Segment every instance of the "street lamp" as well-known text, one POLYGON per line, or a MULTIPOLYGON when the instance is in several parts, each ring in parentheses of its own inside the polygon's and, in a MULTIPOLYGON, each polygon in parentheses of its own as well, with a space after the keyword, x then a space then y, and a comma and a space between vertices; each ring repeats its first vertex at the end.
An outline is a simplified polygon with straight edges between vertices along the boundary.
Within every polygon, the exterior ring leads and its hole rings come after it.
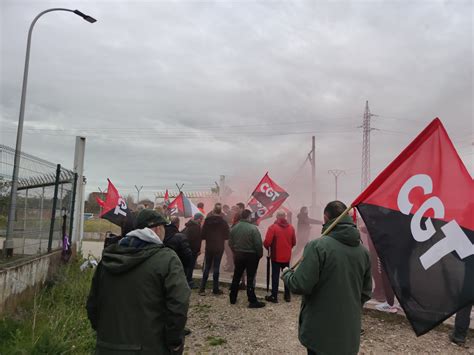
POLYGON ((20 108, 14 161, 11 190, 10 206, 8 218, 6 240, 4 241, 3 248, 5 255, 8 257, 13 255, 13 229, 16 207, 16 201, 18 185, 18 178, 20 162, 20 157, 22 141, 24 115, 28 74, 30 51, 32 33, 34 26, 39 18, 46 13, 56 11, 65 11, 73 13, 81 17, 86 21, 90 23, 96 22, 96 19, 83 13, 78 10, 74 10, 63 8, 51 8, 40 13, 35 17, 30 26, 28 35, 24 71, 20 108))

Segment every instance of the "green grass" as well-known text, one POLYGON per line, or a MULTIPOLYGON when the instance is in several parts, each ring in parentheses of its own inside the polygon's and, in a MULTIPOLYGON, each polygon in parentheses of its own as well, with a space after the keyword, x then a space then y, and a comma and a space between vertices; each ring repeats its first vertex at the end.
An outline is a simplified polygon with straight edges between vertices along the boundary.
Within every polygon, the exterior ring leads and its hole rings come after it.
POLYGON ((207 339, 209 345, 212 346, 218 346, 227 343, 226 339, 222 338, 223 337, 213 336, 208 336, 207 339))
POLYGON ((111 232, 116 234, 120 234, 121 230, 118 226, 104 219, 90 219, 85 221, 84 222, 84 232, 99 232, 104 233, 108 231, 112 231, 111 232))
POLYGON ((37 293, 33 300, 21 306, 15 314, 9 315, 0 320, 0 354, 89 354, 93 352, 95 345, 95 334, 91 328, 85 310, 85 304, 91 281, 93 270, 88 269, 82 273, 79 269, 80 262, 76 261, 62 268, 55 280, 37 293))

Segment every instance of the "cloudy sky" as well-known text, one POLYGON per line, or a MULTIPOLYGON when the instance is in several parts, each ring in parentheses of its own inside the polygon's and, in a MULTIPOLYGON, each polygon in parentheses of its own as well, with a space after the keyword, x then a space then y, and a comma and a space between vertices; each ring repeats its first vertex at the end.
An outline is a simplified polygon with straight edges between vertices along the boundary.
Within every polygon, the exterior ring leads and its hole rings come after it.
POLYGON ((292 194, 294 208, 310 201, 310 167, 304 161, 311 148, 311 136, 316 135, 316 152, 318 202, 323 204, 334 197, 334 181, 328 169, 343 169, 346 173, 339 178, 339 197, 349 202, 360 190, 362 132, 360 127, 366 99, 373 114, 371 142, 372 179, 436 116, 441 118, 472 175, 473 169, 473 6, 471 1, 260 1, 205 1, 42 1, 0 0, 0 78, 0 142, 14 147, 28 26, 36 14, 49 7, 77 8, 99 20, 91 25, 73 14, 64 12, 49 13, 39 20, 34 30, 25 120, 23 151, 72 168, 76 134, 87 136, 86 160, 87 192, 104 187, 109 176, 123 194, 132 193, 135 185, 145 185, 141 195, 152 197, 155 192, 184 182, 186 190, 207 190, 223 174, 236 192, 247 195, 266 171, 292 194))

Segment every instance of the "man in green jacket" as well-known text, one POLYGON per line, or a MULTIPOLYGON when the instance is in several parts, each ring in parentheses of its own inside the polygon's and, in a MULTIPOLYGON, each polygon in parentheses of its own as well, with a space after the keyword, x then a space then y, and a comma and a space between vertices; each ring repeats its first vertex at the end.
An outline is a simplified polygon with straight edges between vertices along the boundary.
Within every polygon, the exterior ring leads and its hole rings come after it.
MULTIPOLYGON (((309 354, 357 354, 359 349, 360 341, 362 305, 370 299, 372 286, 369 253, 361 244, 359 232, 349 216, 345 216, 328 235, 308 243, 304 250, 302 262, 295 271, 286 268, 282 277, 285 283, 293 293, 303 295, 299 321, 299 340, 307 349, 309 354)), ((331 224, 347 207, 339 200, 328 203, 324 211, 324 220, 323 231, 327 229, 331 224)))
POLYGON ((184 337, 183 333, 188 311, 190 292, 181 262, 173 249, 165 248, 162 242, 165 234, 164 226, 168 221, 154 210, 144 209, 137 216, 136 229, 130 232, 118 243, 106 248, 92 280, 92 284, 86 307, 89 319, 93 328, 97 333, 96 354, 181 354, 184 347, 184 337))
POLYGON ((262 239, 258 228, 250 222, 251 210, 245 209, 241 214, 241 219, 231 230, 230 234, 229 245, 234 254, 234 272, 229 296, 231 304, 235 304, 237 299, 239 283, 245 270, 247 274, 247 295, 249 304, 248 308, 260 308, 265 306, 265 303, 257 300, 254 287, 254 281, 258 266, 259 260, 263 254, 262 239))

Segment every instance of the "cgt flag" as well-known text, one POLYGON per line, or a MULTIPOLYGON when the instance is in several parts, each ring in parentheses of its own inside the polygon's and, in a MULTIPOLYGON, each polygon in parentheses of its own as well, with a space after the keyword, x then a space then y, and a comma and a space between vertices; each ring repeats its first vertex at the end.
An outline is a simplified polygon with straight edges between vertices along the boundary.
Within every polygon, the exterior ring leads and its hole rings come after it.
POLYGON ((128 208, 126 201, 120 195, 115 187, 108 178, 108 186, 107 193, 105 201, 103 201, 97 197, 96 199, 99 205, 102 206, 103 210, 99 217, 106 219, 115 224, 120 226, 124 226, 132 221, 132 216, 131 212, 128 208))
POLYGON ((268 173, 266 173, 257 186, 253 192, 252 197, 268 210, 270 214, 277 210, 283 203, 289 195, 286 191, 277 184, 269 177, 268 173))
POLYGON ((187 217, 192 217, 196 213, 201 213, 199 209, 185 196, 183 192, 180 192, 178 196, 168 205, 168 210, 170 211, 170 215, 174 216, 187 217))
POLYGON ((263 220, 269 218, 270 216, 269 210, 262 204, 252 196, 250 200, 247 205, 247 206, 252 212, 252 220, 256 222, 258 224, 263 220))
POLYGON ((256 222, 257 226, 261 221, 272 217, 275 212, 280 208, 286 212, 289 223, 291 224, 291 218, 292 212, 287 208, 282 205, 284 201, 281 201, 281 203, 275 204, 273 205, 271 210, 269 210, 253 197, 252 196, 250 200, 246 206, 252 211, 252 220, 256 222))
POLYGON ((457 153, 440 120, 436 118, 413 141, 361 194, 353 203, 357 208, 364 221, 382 263, 390 280, 393 289, 415 332, 419 336, 429 331, 463 307, 474 302, 474 182, 457 153))

